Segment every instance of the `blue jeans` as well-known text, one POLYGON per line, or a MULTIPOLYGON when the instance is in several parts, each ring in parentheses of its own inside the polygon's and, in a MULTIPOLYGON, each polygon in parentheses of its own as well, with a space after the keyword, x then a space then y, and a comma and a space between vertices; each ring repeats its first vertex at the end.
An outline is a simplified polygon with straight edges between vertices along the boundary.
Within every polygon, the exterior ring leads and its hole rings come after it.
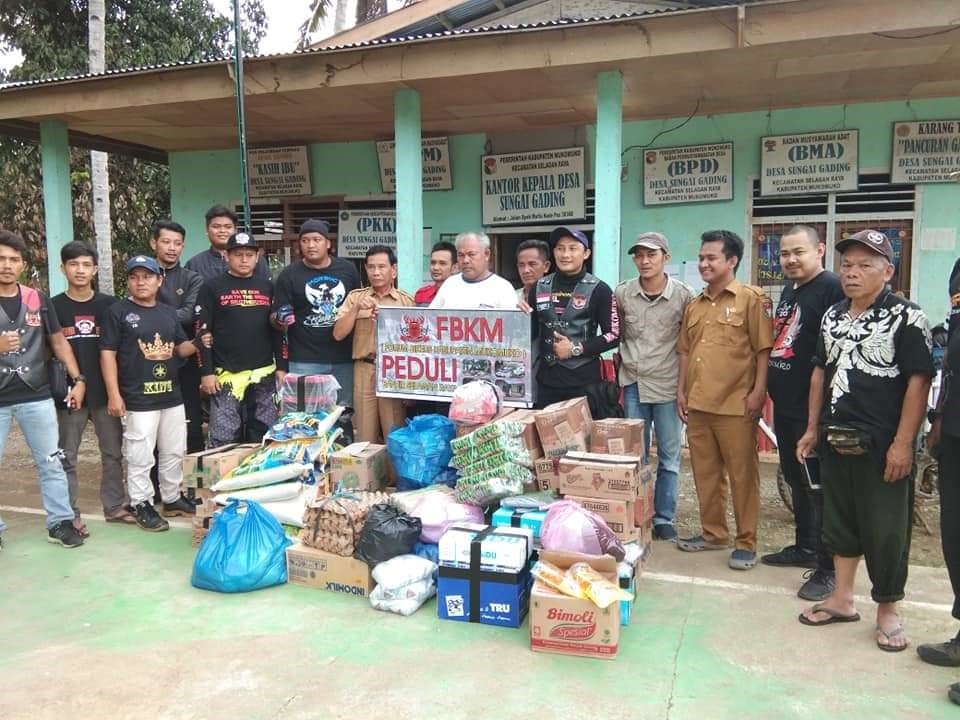
POLYGON ((307 363, 290 361, 289 366, 289 372, 298 375, 334 375, 341 388, 338 394, 338 403, 352 408, 354 404, 354 383, 353 378, 354 366, 353 361, 342 363, 307 363))
POLYGON ((654 502, 655 508, 654 525, 673 523, 676 512, 681 449, 681 422, 677 412, 676 401, 661 403, 644 403, 640 402, 637 384, 631 384, 623 388, 625 415, 629 418, 637 418, 645 421, 644 431, 645 441, 644 464, 649 464, 649 450, 651 439, 651 426, 655 428, 658 452, 658 463, 654 502))
MULTIPOLYGON (((29 447, 38 472, 42 504, 47 514, 47 528, 52 528, 64 520, 73 520, 74 514, 70 501, 67 477, 62 466, 56 410, 52 399, 0 407, 0 455, 1 459, 12 421, 16 420, 29 447)), ((6 524, 0 519, 0 534, 5 530, 6 524)))

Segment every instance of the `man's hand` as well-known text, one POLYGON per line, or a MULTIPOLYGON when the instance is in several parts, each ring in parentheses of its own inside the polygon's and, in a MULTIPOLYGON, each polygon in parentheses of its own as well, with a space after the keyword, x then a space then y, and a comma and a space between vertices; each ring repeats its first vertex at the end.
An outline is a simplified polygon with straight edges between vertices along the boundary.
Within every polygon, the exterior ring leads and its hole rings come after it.
POLYGON ((926 436, 925 441, 926 447, 929 454, 933 455, 937 452, 937 448, 940 444, 941 434, 942 418, 938 415, 933 422, 929 431, 926 436))
POLYGON ((678 390, 676 399, 677 405, 677 413, 682 422, 687 423, 688 421, 688 417, 687 400, 685 394, 682 390, 678 390))
POLYGON ((278 391, 282 388, 284 380, 287 374, 287 371, 279 369, 275 371, 275 380, 278 391))
POLYGON ((10 353, 18 350, 20 346, 19 333, 16 331, 0 332, 0 354, 10 353))
POLYGON ((200 389, 202 393, 211 396, 216 395, 219 391, 221 386, 215 375, 209 375, 201 377, 200 389))
POLYGON ((114 396, 108 396, 108 401, 107 410, 109 415, 115 417, 123 417, 125 414, 125 405, 121 396, 118 395, 114 396))
POLYGON ((79 382, 74 385, 68 392, 65 399, 66 406, 70 409, 78 409, 82 407, 85 396, 86 388, 86 382, 79 382))
POLYGON ((817 442, 817 430, 814 428, 808 428, 798 441, 796 448, 796 457, 799 463, 803 464, 806 460, 815 450, 817 442))
POLYGON ((296 319, 292 305, 283 305, 278 308, 275 314, 277 324, 284 327, 288 327, 296 323, 296 319))
POLYGON ((908 440, 907 441, 899 440, 895 438, 888 450, 886 456, 886 462, 884 474, 884 481, 890 483, 898 481, 906 477, 910 472, 913 466, 914 454, 914 446, 912 442, 908 440))
POLYGON ((371 295, 367 295, 358 302, 356 307, 360 311, 366 311, 375 312, 378 307, 378 304, 375 298, 371 295))
POLYGON ((747 395, 744 402, 744 416, 756 422, 762 415, 762 411, 766 395, 765 391, 762 390, 758 391, 754 390, 747 395))
POLYGON ((554 353, 559 360, 564 360, 570 358, 572 355, 573 344, 568 337, 565 336, 554 331, 554 341, 553 345, 554 349, 554 353))
POLYGON ((517 307, 525 313, 529 315, 533 312, 532 308, 525 299, 520 299, 518 303, 517 307))
POLYGON ((199 353, 204 349, 209 349, 213 347, 213 336, 211 331, 206 328, 202 328, 197 333, 193 341, 193 343, 199 353))

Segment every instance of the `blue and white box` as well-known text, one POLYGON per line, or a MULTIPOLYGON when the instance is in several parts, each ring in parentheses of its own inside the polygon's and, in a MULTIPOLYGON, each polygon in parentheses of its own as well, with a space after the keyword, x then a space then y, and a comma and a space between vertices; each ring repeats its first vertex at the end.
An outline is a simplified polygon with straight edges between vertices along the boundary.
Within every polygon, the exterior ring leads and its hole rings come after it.
POLYGON ((440 619, 516 628, 521 625, 528 611, 531 576, 528 570, 512 573, 481 571, 440 566, 437 586, 438 604, 438 615, 440 619))
POLYGON ((533 534, 534 541, 538 544, 541 534, 542 526, 546 516, 546 511, 540 510, 527 510, 502 507, 493 513, 491 520, 493 525, 497 527, 510 527, 529 528, 533 534))
POLYGON ((528 528, 502 527, 496 528, 481 524, 462 523, 451 526, 441 537, 439 544, 439 564, 442 566, 513 573, 519 572, 527 567, 533 548, 533 532, 528 528))

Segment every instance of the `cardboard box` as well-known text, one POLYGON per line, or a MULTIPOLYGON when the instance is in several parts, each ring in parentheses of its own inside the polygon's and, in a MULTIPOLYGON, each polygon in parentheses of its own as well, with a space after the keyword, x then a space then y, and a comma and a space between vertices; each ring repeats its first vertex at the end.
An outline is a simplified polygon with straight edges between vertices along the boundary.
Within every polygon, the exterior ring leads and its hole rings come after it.
POLYGON ((533 532, 527 527, 494 527, 482 524, 460 523, 450 527, 440 538, 438 550, 440 566, 468 568, 478 567, 484 570, 508 572, 520 572, 526 568, 533 550, 533 532))
POLYGON ((248 444, 232 444, 209 450, 202 451, 184 456, 183 463, 183 485, 187 488, 209 488, 237 466, 245 457, 259 448, 260 444, 250 443, 248 444))
POLYGON ((618 499, 636 501, 639 494, 642 478, 653 478, 648 470, 644 476, 644 469, 638 457, 577 452, 571 452, 559 460, 559 490, 561 494, 592 498, 618 499))
POLYGON ((333 489, 377 491, 385 487, 388 479, 386 446, 367 442, 356 442, 329 456, 329 469, 330 483, 333 489))
POLYGON ((638 528, 638 542, 642 551, 641 558, 641 567, 646 566, 649 562, 653 546, 653 523, 651 519, 638 528))
POLYGON ((644 421, 640 419, 609 418, 595 421, 592 426, 590 440, 590 452, 606 454, 643 456, 644 446, 644 421))
POLYGON ((619 500, 613 499, 572 496, 565 496, 565 499, 573 501, 601 517, 622 542, 637 541, 639 537, 635 523, 636 501, 630 500, 619 500))
POLYGON ((510 422, 516 422, 524 425, 524 429, 523 433, 520 437, 524 445, 529 452, 533 460, 544 456, 544 452, 537 429, 536 420, 536 415, 537 411, 530 409, 517 409, 509 417, 510 422))
MULTIPOLYGON (((540 582, 535 580, 530 594, 530 629, 531 647, 533 651, 609 659, 615 658, 618 650, 620 630, 620 606, 618 602, 605 609, 601 609, 589 600, 577 599, 560 593, 540 582)), ((576 562, 586 562, 613 582, 618 583, 617 562, 610 556, 597 556, 558 552, 542 551, 539 557, 565 570, 576 562)))
MULTIPOLYGON (((455 424, 455 437, 461 437, 473 431, 482 426, 483 425, 469 424, 457 422, 455 424)), ((498 420, 505 419, 514 413, 514 408, 502 408, 501 411, 489 422, 495 422, 498 420)))
POLYGON ((546 516, 546 511, 516 509, 501 507, 491 517, 492 524, 496 527, 516 527, 529 528, 533 534, 534 543, 537 544, 540 537, 542 526, 546 516))
POLYGON ((438 615, 440 619, 517 628, 522 623, 528 612, 531 577, 528 568, 512 573, 506 573, 440 566, 438 573, 437 591, 438 597, 438 615))
POLYGON ((559 457, 542 457, 534 461, 534 472, 539 489, 542 491, 559 490, 559 457))
POLYGON ((637 498, 634 504, 634 524, 638 527, 642 526, 646 523, 652 521, 655 511, 654 503, 655 501, 655 484, 652 472, 645 472, 641 471, 641 482, 637 498))
POLYGON ((375 586, 369 566, 361 561, 308 547, 298 544, 286 548, 288 582, 314 588, 364 597, 368 596, 375 586))
POLYGON ((549 457, 559 456, 571 451, 584 451, 588 450, 592 420, 587 399, 582 397, 549 405, 536 413, 535 417, 538 433, 545 455, 549 457))

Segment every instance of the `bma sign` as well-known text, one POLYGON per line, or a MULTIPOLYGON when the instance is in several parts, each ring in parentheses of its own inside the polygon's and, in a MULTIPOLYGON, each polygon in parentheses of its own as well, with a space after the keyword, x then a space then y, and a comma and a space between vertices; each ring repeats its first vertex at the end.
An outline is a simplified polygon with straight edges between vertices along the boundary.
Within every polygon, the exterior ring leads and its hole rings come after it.
POLYGON ((655 149, 644 151, 643 181, 644 185, 644 205, 650 205, 727 200, 733 199, 733 143, 727 143, 655 149))
POLYGON ((367 209, 365 210, 345 210, 340 213, 337 239, 338 243, 337 254, 341 257, 363 259, 370 246, 383 245, 396 249, 396 214, 394 209, 367 209))
POLYGON ((856 190, 858 186, 859 167, 858 160, 858 130, 842 130, 829 132, 763 137, 761 143, 761 196, 769 196, 835 192, 856 190))
MULTIPOLYGON (((422 187, 423 191, 434 190, 448 190, 452 189, 451 169, 448 138, 444 137, 423 138, 421 143, 422 159, 422 187)), ((377 145, 377 149, 383 192, 396 192, 395 141, 379 141, 377 145)))

